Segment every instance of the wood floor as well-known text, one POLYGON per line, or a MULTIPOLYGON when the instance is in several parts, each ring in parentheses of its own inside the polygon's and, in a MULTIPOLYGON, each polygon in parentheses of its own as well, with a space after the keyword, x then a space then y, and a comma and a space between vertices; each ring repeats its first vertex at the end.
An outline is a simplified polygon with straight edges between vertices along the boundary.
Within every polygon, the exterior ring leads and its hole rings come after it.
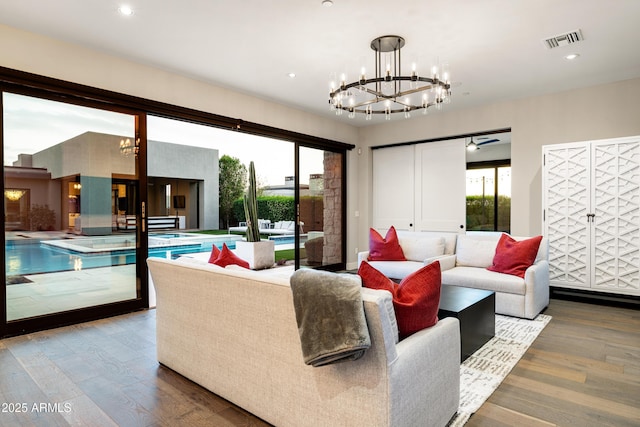
POLYGON ((554 317, 500 386, 471 419, 466 426, 582 426, 640 426, 640 311, 553 299, 545 313, 554 317))
MULTIPOLYGON (((1 340, 0 347, 0 426, 268 426, 264 422, 158 364, 155 358, 155 310, 150 310, 109 319, 1 340)), ((523 358, 492 396, 470 420, 467 426, 640 426, 640 311, 553 299, 546 313, 554 317, 523 358)))

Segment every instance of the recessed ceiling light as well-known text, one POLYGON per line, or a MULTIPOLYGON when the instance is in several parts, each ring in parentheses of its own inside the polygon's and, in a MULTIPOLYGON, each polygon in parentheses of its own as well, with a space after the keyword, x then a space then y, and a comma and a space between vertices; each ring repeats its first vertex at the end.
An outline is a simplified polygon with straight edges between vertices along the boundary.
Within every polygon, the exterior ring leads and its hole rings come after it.
POLYGON ((326 7, 331 7, 333 5, 333 1, 331 0, 323 0, 322 3, 323 6, 326 7))
POLYGON ((296 74, 293 72, 291 72, 287 74, 289 76, 287 77, 294 78, 296 77, 296 74))
POLYGON ((123 5, 119 7, 118 10, 122 15, 129 16, 133 15, 133 10, 130 6, 126 5, 123 5))
POLYGON ((569 60, 573 60, 579 57, 581 55, 574 53, 572 54, 567 55, 566 54, 565 59, 569 60))

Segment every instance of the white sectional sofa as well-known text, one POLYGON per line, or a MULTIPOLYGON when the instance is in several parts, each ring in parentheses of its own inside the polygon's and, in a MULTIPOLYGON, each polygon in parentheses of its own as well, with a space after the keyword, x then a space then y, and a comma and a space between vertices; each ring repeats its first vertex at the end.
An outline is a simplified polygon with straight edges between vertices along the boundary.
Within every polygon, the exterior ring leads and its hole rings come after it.
MULTIPOLYGON (((496 313, 513 316, 532 319, 549 305, 549 296, 548 239, 542 239, 534 264, 526 270, 524 278, 486 270, 491 265, 498 241, 503 233, 497 232, 470 232, 463 234, 440 232, 413 232, 398 230, 398 240, 408 261, 371 261, 370 264, 387 276, 396 279, 401 279, 435 259, 440 261, 442 272, 442 284, 469 287, 494 291, 496 295, 496 313)), ((358 265, 368 257, 368 252, 360 252, 358 256, 358 265)), ((511 236, 518 241, 527 237, 511 236)))
POLYGON ((456 412, 459 404, 459 380, 460 340, 458 319, 447 318, 400 341, 390 292, 362 288, 364 309, 372 345, 359 360, 312 368, 304 363, 289 278, 294 270, 288 267, 257 271, 223 268, 193 259, 170 260, 150 257, 147 261, 157 294, 157 352, 159 362, 270 423, 279 427, 390 426, 445 426, 456 412))

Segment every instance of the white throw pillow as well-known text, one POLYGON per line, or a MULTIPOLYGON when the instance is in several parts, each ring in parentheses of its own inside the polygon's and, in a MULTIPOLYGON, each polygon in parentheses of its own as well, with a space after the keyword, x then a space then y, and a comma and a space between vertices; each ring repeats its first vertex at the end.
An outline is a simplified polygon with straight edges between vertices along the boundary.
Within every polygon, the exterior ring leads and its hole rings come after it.
POLYGON ((412 261, 423 262, 425 259, 437 256, 443 255, 445 248, 445 239, 442 237, 425 237, 405 235, 398 235, 399 243, 406 259, 412 261))
POLYGON ((456 251, 456 266, 460 266, 479 267, 484 268, 488 267, 492 264, 496 249, 498 239, 475 239, 464 235, 460 235, 457 240, 456 251))

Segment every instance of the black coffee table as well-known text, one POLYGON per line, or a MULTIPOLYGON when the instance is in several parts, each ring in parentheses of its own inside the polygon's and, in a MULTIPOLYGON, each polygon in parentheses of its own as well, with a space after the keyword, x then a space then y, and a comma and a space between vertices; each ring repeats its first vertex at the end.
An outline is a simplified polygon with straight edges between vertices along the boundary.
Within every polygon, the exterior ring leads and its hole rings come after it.
POLYGON ((491 291, 447 285, 442 285, 438 318, 453 317, 458 318, 460 323, 461 347, 461 362, 465 360, 495 335, 495 293, 491 291))

